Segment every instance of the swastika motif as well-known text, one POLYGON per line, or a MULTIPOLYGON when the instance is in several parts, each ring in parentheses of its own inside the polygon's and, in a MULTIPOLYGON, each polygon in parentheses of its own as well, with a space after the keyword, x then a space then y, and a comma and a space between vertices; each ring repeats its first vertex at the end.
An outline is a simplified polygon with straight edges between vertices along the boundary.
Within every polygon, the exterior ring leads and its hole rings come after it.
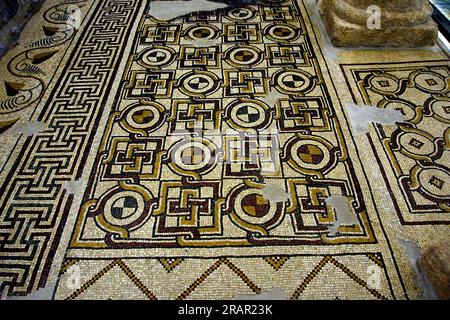
POLYGON ((240 24, 224 24, 224 42, 232 43, 233 42, 242 42, 261 43, 261 32, 260 28, 258 24, 244 23, 240 24))
POLYGON ((165 25, 159 24, 155 25, 150 24, 146 25, 142 31, 141 42, 144 44, 163 43, 165 44, 170 43, 174 43, 172 44, 178 43, 180 35, 180 26, 176 25, 165 25))
POLYGON ((204 48, 182 47, 180 56, 179 61, 179 67, 182 68, 192 69, 193 68, 220 68, 220 61, 219 57, 220 51, 220 47, 216 46, 204 48))
POLYGON ((266 70, 256 70, 254 69, 246 71, 224 70, 224 77, 225 95, 230 97, 241 96, 247 96, 249 97, 254 96, 267 95, 269 89, 268 85, 269 81, 266 70))

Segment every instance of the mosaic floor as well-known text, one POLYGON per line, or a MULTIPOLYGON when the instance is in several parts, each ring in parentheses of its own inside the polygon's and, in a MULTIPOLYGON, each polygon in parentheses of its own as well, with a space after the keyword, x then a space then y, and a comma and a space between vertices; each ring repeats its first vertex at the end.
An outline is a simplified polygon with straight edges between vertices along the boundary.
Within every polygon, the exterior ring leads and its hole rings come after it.
POLYGON ((280 289, 286 299, 416 299, 426 297, 409 248, 423 250, 436 242, 450 240, 450 128, 450 63, 446 52, 439 47, 411 50, 338 50, 330 47, 322 32, 313 0, 268 0, 206 12, 194 12, 165 22, 151 15, 153 2, 140 0, 48 0, 25 29, 20 44, 1 59, 0 108, 0 298, 20 297, 50 289, 49 299, 228 299, 280 289), (347 106, 397 110, 405 120, 394 125, 369 124, 365 133, 356 134, 354 128, 347 106))

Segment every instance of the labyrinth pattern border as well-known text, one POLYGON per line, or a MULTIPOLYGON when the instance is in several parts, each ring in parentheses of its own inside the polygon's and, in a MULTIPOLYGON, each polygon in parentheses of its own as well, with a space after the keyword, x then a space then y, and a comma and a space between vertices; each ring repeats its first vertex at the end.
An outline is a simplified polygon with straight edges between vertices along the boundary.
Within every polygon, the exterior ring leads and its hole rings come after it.
POLYGON ((45 122, 48 127, 44 132, 27 138, 20 151, 21 156, 15 162, 0 188, 0 281, 0 297, 7 295, 24 295, 46 284, 52 261, 59 243, 73 197, 66 192, 62 186, 65 181, 78 179, 81 175, 88 152, 83 152, 92 142, 108 96, 106 92, 110 90, 124 48, 123 41, 128 37, 137 14, 141 7, 142 0, 99 0, 91 9, 92 15, 88 20, 89 27, 84 30, 58 81, 59 85, 54 88, 36 120, 45 122), (91 51, 95 59, 88 56, 91 51))

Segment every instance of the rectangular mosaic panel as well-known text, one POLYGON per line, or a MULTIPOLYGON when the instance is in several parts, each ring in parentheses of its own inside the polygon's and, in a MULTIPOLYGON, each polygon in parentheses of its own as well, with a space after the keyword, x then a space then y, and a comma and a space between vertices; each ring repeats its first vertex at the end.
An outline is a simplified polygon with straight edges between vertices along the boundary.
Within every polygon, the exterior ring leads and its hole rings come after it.
POLYGON ((285 246, 376 243, 360 183, 360 164, 350 157, 341 122, 335 110, 341 106, 331 99, 322 69, 313 50, 299 6, 296 2, 287 1, 276 6, 252 5, 204 14, 193 14, 166 22, 147 16, 142 18, 116 99, 117 103, 110 115, 69 248, 105 248, 118 249, 199 247, 204 248, 285 246), (339 212, 325 199, 340 196, 348 202, 348 212, 339 212), (341 225, 338 220, 342 214, 350 214, 353 222, 341 225), (286 199, 271 199, 271 188, 278 194, 287 194, 286 199))
POLYGON ((379 64, 349 65, 341 65, 355 102, 359 105, 367 105, 398 110, 403 114, 404 122, 394 127, 374 126, 376 135, 370 135, 371 145, 376 155, 384 179, 392 194, 400 220, 405 224, 450 224, 450 173, 448 165, 450 161, 449 143, 450 139, 450 96, 449 92, 450 66, 449 61, 436 61, 432 62, 379 64))

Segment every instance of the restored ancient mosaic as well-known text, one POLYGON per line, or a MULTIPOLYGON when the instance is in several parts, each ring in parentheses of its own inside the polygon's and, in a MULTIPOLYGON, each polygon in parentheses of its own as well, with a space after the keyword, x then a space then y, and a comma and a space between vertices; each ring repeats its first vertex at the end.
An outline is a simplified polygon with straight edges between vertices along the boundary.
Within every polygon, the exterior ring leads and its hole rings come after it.
POLYGON ((436 239, 448 240, 449 205, 448 138, 449 63, 443 58, 418 62, 388 63, 382 60, 341 65, 343 74, 337 73, 325 58, 306 0, 265 0, 208 12, 195 12, 169 20, 158 20, 149 13, 153 1, 130 0, 62 1, 41 12, 45 37, 33 39, 29 46, 0 65, 17 76, 5 80, 0 96, 0 135, 5 136, 17 120, 17 113, 29 110, 29 121, 44 124, 43 130, 14 137, 5 164, 0 156, 0 298, 23 296, 53 287, 51 299, 233 299, 280 289, 286 299, 406 299, 419 296, 415 273, 398 241, 409 238, 424 246, 431 231, 436 239), (401 110, 406 121, 392 126, 374 126, 366 144, 355 145, 358 140, 349 127, 345 106, 349 96, 356 104, 401 110), (365 157, 383 173, 378 180, 367 174, 373 167, 363 166, 365 157), (74 16, 69 5, 80 7, 78 24, 69 23, 74 16), (379 191, 389 193, 387 200, 379 196, 379 191))

